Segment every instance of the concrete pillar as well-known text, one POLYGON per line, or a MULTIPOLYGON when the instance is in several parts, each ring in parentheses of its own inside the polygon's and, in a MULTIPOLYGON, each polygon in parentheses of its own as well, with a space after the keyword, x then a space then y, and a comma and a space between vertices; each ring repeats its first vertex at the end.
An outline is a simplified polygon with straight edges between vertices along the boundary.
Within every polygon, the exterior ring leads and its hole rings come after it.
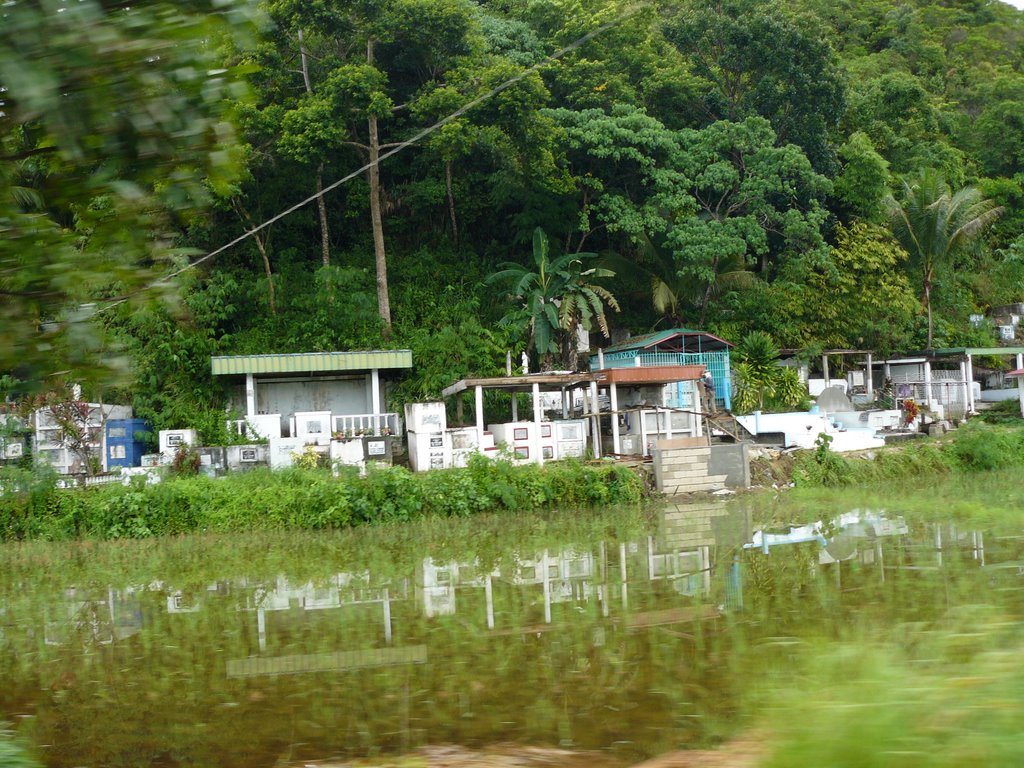
POLYGON ((972 356, 968 353, 967 358, 968 394, 969 404, 969 413, 973 415, 976 411, 973 386, 974 377, 973 370, 973 361, 972 356))
POLYGON ((371 406, 373 415, 374 433, 375 436, 379 436, 381 425, 380 420, 381 406, 379 369, 371 369, 371 379, 370 383, 371 389, 371 406))
POLYGON ((266 635, 266 617, 264 608, 257 608, 258 645, 261 652, 265 652, 267 648, 266 635))
POLYGON ((967 416, 969 409, 968 405, 970 396, 969 391, 970 387, 967 376, 967 371, 966 360, 962 360, 960 363, 960 374, 962 385, 962 396, 964 408, 964 416, 967 416))
POLYGON ((390 645, 392 641, 393 633, 392 627, 391 608, 390 598, 388 589, 384 587, 383 594, 383 612, 385 636, 385 640, 386 644, 390 645))
POLYGON ((868 352, 866 356, 866 378, 865 383, 866 389, 866 393, 869 398, 873 398, 874 389, 873 380, 873 370, 872 353, 868 352))
POLYGON ((475 419, 478 436, 478 443, 481 451, 483 447, 485 429, 484 420, 483 393, 483 387, 478 385, 474 388, 475 402, 475 419))
POLYGON ((562 419, 569 419, 569 400, 570 396, 568 391, 564 387, 561 391, 562 407, 562 419))
POLYGON ((604 356, 603 349, 599 348, 597 353, 598 357, 598 369, 603 370, 605 366, 604 356))
POLYGON ((533 438, 531 447, 534 451, 534 461, 538 464, 543 464, 543 458, 541 444, 540 427, 542 418, 541 409, 539 384, 535 382, 532 386, 533 418, 533 438))
POLYGON ((248 418, 256 415, 256 388, 253 374, 249 373, 246 376, 246 409, 248 418))
POLYGON ((822 356, 822 369, 823 373, 824 385, 826 388, 830 386, 830 377, 829 368, 828 355, 824 354, 822 356))
POLYGON ((595 458, 600 458, 602 453, 600 423, 600 418, 598 386, 596 381, 590 382, 590 396, 591 404, 590 411, 593 415, 591 419, 591 430, 592 436, 593 454, 595 458))
POLYGON ((612 424, 613 453, 617 455, 621 453, 621 448, 619 426, 617 387, 613 381, 610 385, 610 406, 612 414, 611 416, 612 424))
POLYGON ((931 409, 933 400, 932 393, 932 373, 930 361, 926 360, 924 364, 925 394, 925 402, 928 408, 931 409))
POLYGON ((702 437, 704 430, 703 402, 700 393, 700 388, 697 382, 690 382, 691 392, 691 400, 693 407, 694 414, 692 416, 694 428, 693 433, 693 437, 702 437))

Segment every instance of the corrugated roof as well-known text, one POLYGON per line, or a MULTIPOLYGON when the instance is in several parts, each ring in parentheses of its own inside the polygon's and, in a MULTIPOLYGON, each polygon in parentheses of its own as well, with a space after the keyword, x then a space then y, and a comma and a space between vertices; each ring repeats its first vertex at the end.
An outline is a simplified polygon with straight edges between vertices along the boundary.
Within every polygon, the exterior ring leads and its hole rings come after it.
POLYGON ((1024 346, 1002 346, 998 347, 971 347, 941 348, 922 351, 916 354, 931 356, 954 356, 958 355, 987 356, 995 356, 1024 354, 1024 346))
POLYGON ((334 372, 379 369, 412 369, 412 354, 410 349, 384 350, 341 352, 326 352, 225 356, 211 357, 212 375, 267 374, 298 374, 320 372, 334 372))
POLYGON ((705 331, 686 328, 675 328, 631 337, 622 342, 610 346, 604 349, 605 354, 650 348, 666 342, 677 337, 696 336, 708 339, 717 345, 732 347, 732 344, 716 336, 705 331))

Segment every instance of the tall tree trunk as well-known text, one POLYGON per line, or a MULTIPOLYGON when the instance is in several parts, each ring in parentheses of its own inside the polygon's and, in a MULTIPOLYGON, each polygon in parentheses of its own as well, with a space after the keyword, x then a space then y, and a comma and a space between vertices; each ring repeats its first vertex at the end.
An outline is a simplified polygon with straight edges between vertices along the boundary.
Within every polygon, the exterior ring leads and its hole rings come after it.
POLYGON ((447 198, 452 227, 453 237, 453 242, 456 248, 458 247, 459 237, 455 205, 452 186, 452 164, 449 159, 445 164, 446 178, 446 186, 447 198))
MULTIPOLYGON (((330 266, 329 232, 325 200, 324 201, 322 179, 323 163, 319 164, 316 176, 317 203, 321 232, 322 266, 330 266)), ((309 75, 306 52, 303 40, 303 32, 300 28, 298 34, 303 80, 307 94, 312 94, 311 81, 309 75)))
MULTIPOLYGON (((379 314, 384 326, 383 331, 385 336, 390 335, 391 325, 391 318, 387 272, 387 265, 381 213, 381 200, 379 166, 379 143, 377 117, 371 113, 368 118, 369 148, 369 162, 368 177, 370 189, 370 209, 375 257, 379 314)), ((372 65, 374 61, 374 40, 370 37, 367 42, 367 63, 372 65)))
POLYGON ((322 162, 318 168, 316 179, 317 202, 321 233, 322 262, 323 266, 330 266, 331 262, 330 255, 329 234, 326 205, 323 193, 322 175, 323 165, 322 162))
POLYGON ((276 296, 269 258, 265 243, 259 232, 254 237, 255 243, 262 258, 264 269, 268 282, 269 306, 272 314, 276 314, 276 296))
POLYGON ((927 276, 924 283, 924 300, 927 316, 928 329, 927 344, 927 349, 932 349, 933 345, 933 323, 932 310, 930 297, 931 280, 927 276))
MULTIPOLYGON (((269 229, 253 233, 253 237, 263 262, 264 271, 268 281, 269 306, 272 314, 276 314, 276 294, 267 247, 269 240, 269 229)), ((255 229, 255 222, 243 204, 237 199, 232 202, 236 212, 244 225, 248 225, 251 229, 255 229)))

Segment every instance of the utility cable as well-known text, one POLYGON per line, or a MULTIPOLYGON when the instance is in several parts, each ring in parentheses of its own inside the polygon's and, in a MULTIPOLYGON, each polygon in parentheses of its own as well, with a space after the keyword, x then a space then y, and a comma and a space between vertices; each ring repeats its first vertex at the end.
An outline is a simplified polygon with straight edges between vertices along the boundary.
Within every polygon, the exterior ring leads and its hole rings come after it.
POLYGON ((603 24, 549 55, 544 59, 510 78, 499 85, 471 100, 455 111, 400 143, 379 156, 376 162, 370 162, 327 186, 310 196, 275 215, 223 245, 176 270, 136 290, 111 301, 93 312, 94 316, 113 308, 144 292, 165 284, 172 279, 222 253, 342 185, 361 175, 372 167, 413 145, 445 125, 457 119, 473 108, 514 85, 533 73, 552 63, 627 19, 641 9, 642 5, 635 7, 617 18, 603 24))

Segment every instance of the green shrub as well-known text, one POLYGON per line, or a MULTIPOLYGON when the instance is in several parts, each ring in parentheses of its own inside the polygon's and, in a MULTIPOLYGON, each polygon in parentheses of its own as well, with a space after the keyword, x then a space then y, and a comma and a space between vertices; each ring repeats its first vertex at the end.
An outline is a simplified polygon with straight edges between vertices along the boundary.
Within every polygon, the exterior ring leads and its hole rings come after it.
POLYGON ((475 457, 468 467, 414 474, 399 466, 369 470, 365 478, 348 471, 337 477, 322 469, 261 470, 219 478, 173 475, 160 484, 111 485, 75 490, 57 490, 51 485, 10 485, 14 490, 0 497, 0 539, 139 538, 197 532, 338 528, 373 522, 402 522, 427 515, 466 516, 479 513, 638 503, 644 495, 641 480, 628 469, 610 464, 556 463, 541 467, 475 457))

